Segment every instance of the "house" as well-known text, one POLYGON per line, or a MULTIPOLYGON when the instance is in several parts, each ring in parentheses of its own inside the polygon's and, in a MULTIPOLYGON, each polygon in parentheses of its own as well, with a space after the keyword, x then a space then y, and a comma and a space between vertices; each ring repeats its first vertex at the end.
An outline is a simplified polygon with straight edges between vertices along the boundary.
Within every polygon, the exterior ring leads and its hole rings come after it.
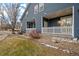
POLYGON ((22 21, 22 26, 21 30, 27 32, 29 32, 33 30, 37 30, 41 32, 42 33, 55 35, 66 36, 70 36, 74 38, 79 38, 79 4, 77 3, 30 3, 30 5, 26 14, 22 21))

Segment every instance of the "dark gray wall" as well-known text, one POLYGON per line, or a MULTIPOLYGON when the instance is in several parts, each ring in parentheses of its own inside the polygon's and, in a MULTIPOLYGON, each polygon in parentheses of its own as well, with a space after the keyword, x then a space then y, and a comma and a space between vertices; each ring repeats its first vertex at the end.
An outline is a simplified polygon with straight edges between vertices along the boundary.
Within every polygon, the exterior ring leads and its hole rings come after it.
POLYGON ((74 36, 75 38, 79 38, 79 4, 74 4, 74 36))

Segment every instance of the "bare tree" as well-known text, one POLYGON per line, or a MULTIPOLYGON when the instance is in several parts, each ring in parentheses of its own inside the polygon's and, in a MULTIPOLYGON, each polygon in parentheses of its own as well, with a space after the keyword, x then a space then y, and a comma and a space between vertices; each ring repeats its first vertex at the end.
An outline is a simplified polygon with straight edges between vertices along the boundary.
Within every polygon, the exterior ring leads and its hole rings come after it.
MULTIPOLYGON (((9 21, 10 19, 12 32, 14 35, 15 31, 15 28, 17 20, 20 14, 19 11, 20 13, 20 7, 25 8, 23 6, 19 6, 22 4, 18 3, 6 3, 2 4, 2 5, 7 14, 9 21)), ((27 6, 28 7, 26 7, 24 12, 21 16, 20 20, 22 20, 26 14, 27 11, 30 5, 29 3, 27 6)), ((4 16, 4 15, 3 14, 3 16, 4 16)))
POLYGON ((1 5, 3 4, 0 4, 0 28, 1 30, 4 25, 2 24, 6 22, 5 21, 4 10, 1 5))
POLYGON ((11 23, 12 32, 14 35, 15 31, 15 27, 16 23, 19 13, 20 9, 19 11, 20 4, 18 3, 7 3, 9 4, 6 3, 4 4, 3 5, 3 6, 8 16, 8 20, 9 19, 11 23))
POLYGON ((15 27, 17 19, 17 17, 19 13, 19 9, 20 5, 19 7, 20 4, 16 3, 12 3, 8 4, 5 4, 6 8, 7 7, 6 11, 8 15, 11 22, 12 28, 12 32, 14 35, 15 31, 15 27))

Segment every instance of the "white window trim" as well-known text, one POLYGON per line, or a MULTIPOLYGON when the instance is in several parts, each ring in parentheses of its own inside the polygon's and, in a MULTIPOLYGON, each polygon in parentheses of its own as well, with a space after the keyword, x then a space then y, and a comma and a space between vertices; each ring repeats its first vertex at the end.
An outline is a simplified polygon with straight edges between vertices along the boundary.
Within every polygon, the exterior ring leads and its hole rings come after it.
POLYGON ((37 3, 34 7, 34 14, 38 14, 38 10, 39 8, 37 3))
POLYGON ((40 12, 44 11, 44 3, 39 3, 39 11, 40 12), (42 6, 42 9, 40 9, 41 8, 42 6))

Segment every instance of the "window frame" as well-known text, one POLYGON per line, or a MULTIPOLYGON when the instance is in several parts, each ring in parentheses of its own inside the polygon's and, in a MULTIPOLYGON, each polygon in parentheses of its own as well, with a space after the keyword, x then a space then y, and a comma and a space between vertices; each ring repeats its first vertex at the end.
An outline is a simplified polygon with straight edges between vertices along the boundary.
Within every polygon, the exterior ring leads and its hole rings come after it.
POLYGON ((39 12, 45 11, 44 10, 44 3, 39 3, 39 12), (42 9, 41 10, 41 8, 42 8, 42 9))
POLYGON ((34 7, 34 14, 38 14, 39 10, 39 7, 37 3, 34 7))

